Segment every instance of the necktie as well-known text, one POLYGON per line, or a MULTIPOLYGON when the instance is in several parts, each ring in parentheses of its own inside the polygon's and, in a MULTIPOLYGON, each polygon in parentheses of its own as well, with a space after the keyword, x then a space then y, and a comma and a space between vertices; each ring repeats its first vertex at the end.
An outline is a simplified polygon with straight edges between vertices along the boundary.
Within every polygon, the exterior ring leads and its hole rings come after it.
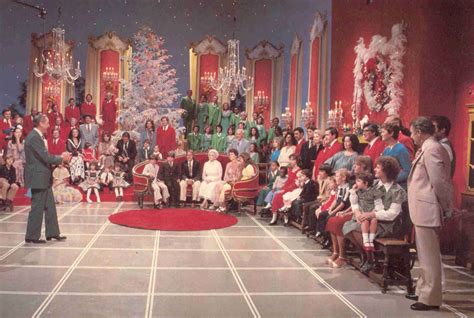
POLYGON ((124 150, 123 148, 124 152, 125 157, 128 157, 128 150, 127 152, 128 147, 128 143, 124 144, 124 150))
POLYGON ((189 174, 192 178, 192 161, 188 161, 188 164, 189 174))
POLYGON ((58 140, 56 138, 54 141, 54 145, 56 145, 58 140))
POLYGON ((312 140, 310 140, 309 143, 309 148, 312 148, 312 140))
POLYGON ((48 144, 46 138, 45 139, 44 135, 42 135, 43 141, 46 149, 48 150, 48 144))
POLYGON ((148 160, 148 149, 145 149, 145 159, 148 160))
POLYGON ((91 128, 89 123, 88 126, 88 132, 91 132, 91 128))

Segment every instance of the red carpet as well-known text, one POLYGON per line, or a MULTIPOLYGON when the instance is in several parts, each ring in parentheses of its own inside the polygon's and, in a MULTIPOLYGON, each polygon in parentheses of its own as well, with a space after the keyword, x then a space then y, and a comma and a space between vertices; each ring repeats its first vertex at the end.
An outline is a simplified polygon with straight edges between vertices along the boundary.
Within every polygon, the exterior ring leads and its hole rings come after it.
POLYGON ((211 212, 185 208, 181 209, 168 208, 161 210, 132 210, 110 215, 109 219, 111 223, 129 227, 153 230, 174 231, 197 231, 224 228, 234 225, 239 221, 236 217, 229 215, 223 215, 216 212, 211 212))

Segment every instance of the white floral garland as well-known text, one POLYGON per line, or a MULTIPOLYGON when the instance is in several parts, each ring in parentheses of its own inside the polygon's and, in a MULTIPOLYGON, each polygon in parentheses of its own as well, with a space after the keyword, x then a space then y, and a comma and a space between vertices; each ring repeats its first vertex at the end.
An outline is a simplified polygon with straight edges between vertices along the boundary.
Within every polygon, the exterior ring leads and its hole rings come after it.
POLYGON ((363 37, 359 39, 354 49, 356 53, 355 65, 353 70, 354 78, 354 87, 353 100, 355 108, 355 120, 359 120, 362 98, 364 97, 370 110, 378 112, 384 109, 391 115, 397 115, 402 103, 403 90, 401 86, 404 76, 402 59, 405 52, 406 37, 403 32, 406 26, 403 22, 393 25, 391 32, 392 36, 388 42, 386 37, 378 35, 373 36, 368 48, 366 48, 363 37), (385 72, 390 75, 386 91, 391 100, 384 106, 377 102, 370 83, 364 79, 363 69, 365 65, 370 59, 375 58, 378 53, 388 58, 388 66, 385 72))

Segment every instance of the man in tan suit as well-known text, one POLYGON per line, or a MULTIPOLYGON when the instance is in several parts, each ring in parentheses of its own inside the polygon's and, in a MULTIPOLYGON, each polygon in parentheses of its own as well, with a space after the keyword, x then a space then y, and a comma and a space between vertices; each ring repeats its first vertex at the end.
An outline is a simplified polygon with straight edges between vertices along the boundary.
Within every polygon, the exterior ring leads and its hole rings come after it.
POLYGON ((434 126, 428 117, 419 117, 412 121, 410 128, 414 142, 419 148, 414 160, 408 179, 408 200, 411 219, 415 227, 417 253, 421 269, 421 274, 417 284, 416 295, 407 295, 408 299, 418 300, 410 308, 414 310, 429 310, 438 309, 442 302, 441 270, 442 271, 440 255, 439 236, 440 229, 444 222, 444 218, 449 217, 452 211, 453 189, 450 176, 450 158, 443 146, 439 144, 433 136, 434 126))

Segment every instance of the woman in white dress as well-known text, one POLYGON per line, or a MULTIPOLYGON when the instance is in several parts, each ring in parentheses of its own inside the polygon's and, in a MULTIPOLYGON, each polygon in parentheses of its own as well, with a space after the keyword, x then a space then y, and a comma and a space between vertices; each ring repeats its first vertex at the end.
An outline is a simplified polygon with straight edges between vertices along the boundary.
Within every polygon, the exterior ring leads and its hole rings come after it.
POLYGON ((284 146, 281 148, 279 157, 278 158, 278 163, 279 163, 281 167, 287 167, 290 161, 289 157, 295 152, 296 146, 296 140, 292 132, 288 132, 284 140, 284 146))
POLYGON ((223 169, 221 163, 217 159, 219 154, 216 150, 212 149, 208 151, 209 161, 204 164, 202 172, 202 180, 199 195, 203 200, 201 207, 203 209, 207 209, 209 205, 209 201, 214 202, 216 198, 215 197, 215 189, 216 185, 220 183, 222 179, 223 169))

